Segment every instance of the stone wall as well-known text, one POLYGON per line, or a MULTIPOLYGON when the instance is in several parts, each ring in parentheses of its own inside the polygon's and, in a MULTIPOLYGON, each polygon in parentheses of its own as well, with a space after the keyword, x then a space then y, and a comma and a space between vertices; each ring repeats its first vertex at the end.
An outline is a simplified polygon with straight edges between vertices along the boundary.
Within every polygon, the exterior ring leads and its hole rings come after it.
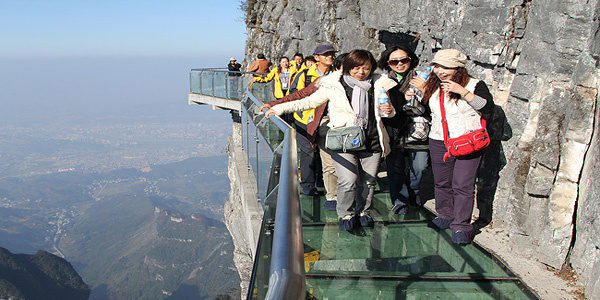
POLYGON ((281 55, 293 56, 295 52, 311 54, 315 46, 327 42, 343 52, 358 48, 368 49, 378 56, 386 46, 398 43, 410 44, 421 59, 420 68, 424 68, 438 49, 457 48, 469 56, 468 69, 472 75, 487 82, 495 97, 496 109, 489 128, 494 140, 488 149, 479 175, 477 200, 480 211, 478 223, 503 229, 508 233, 516 251, 558 269, 571 264, 580 275, 580 281, 585 284, 588 298, 600 298, 600 225, 595 223, 600 207, 597 176, 600 172, 598 136, 596 128, 599 80, 598 61, 600 54, 600 0, 574 1, 544 0, 467 0, 447 1, 412 0, 248 0, 246 58, 253 58, 261 52, 274 62, 281 55))

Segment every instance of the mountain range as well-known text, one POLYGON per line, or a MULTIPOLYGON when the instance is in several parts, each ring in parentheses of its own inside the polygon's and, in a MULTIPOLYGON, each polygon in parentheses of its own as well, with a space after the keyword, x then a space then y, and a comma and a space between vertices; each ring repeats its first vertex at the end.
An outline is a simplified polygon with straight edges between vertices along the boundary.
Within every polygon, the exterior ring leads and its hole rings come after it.
POLYGON ((44 249, 68 260, 92 289, 90 299, 211 299, 217 295, 238 294, 239 278, 233 263, 233 244, 223 221, 223 205, 230 189, 226 171, 227 156, 220 156, 190 158, 179 162, 139 168, 120 169, 102 173, 64 172, 20 178, 0 178, 0 245, 13 251, 29 253, 44 249))

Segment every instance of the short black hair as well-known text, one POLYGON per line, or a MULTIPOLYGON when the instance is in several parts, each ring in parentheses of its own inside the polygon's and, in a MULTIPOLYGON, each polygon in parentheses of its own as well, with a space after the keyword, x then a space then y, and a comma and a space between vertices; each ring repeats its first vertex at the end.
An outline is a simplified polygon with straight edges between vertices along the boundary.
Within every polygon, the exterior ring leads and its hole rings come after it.
POLYGON ((263 53, 259 53, 257 56, 258 59, 265 59, 265 57, 263 53))
POLYGON ((303 54, 298 52, 299 53, 294 54, 294 57, 299 56, 304 59, 304 58, 303 54))
POLYGON ((342 53, 338 55, 335 59, 333 63, 333 67, 337 70, 339 70, 342 66, 344 60, 349 53, 347 51, 346 53, 342 53))
POLYGON ((316 63, 316 60, 314 56, 310 55, 311 56, 307 56, 305 59, 305 61, 311 61, 315 63, 316 63))
POLYGON ((399 50, 403 50, 410 57, 411 61, 409 68, 409 70, 415 69, 419 62, 419 58, 416 55, 412 49, 405 45, 394 45, 384 50, 378 62, 378 65, 380 69, 389 71, 393 70, 389 66, 388 61, 390 56, 392 52, 399 50))

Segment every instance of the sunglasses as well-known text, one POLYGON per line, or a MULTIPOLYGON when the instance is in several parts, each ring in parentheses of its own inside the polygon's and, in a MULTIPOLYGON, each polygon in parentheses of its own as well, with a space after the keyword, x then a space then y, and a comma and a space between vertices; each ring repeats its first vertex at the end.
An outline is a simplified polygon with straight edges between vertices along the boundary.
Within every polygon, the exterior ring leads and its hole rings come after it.
POLYGON ((322 54, 318 54, 318 55, 323 56, 328 56, 335 57, 336 52, 334 51, 330 51, 326 52, 322 54))
POLYGON ((411 62, 411 59, 408 57, 404 57, 406 58, 398 59, 388 60, 388 64, 391 66, 395 66, 399 64, 406 64, 411 62))

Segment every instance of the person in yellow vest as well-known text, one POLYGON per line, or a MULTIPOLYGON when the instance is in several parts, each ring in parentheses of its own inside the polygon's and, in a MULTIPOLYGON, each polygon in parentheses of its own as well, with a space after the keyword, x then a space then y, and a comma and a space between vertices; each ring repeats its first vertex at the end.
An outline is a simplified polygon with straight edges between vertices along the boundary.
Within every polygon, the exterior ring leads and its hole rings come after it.
MULTIPOLYGON (((313 150, 317 151, 313 146, 317 144, 321 161, 323 181, 326 192, 325 210, 336 210, 337 200, 337 175, 335 171, 335 167, 329 150, 325 148, 325 139, 328 128, 327 124, 329 119, 327 111, 327 104, 316 108, 313 121, 306 124, 306 136, 297 134, 298 144, 305 146, 300 147, 301 151, 313 150), (311 143, 309 149, 306 139, 311 143)), ((317 84, 320 77, 313 81, 307 86, 301 90, 290 94, 281 99, 272 101, 264 104, 260 107, 260 110, 268 109, 275 105, 305 98, 315 92, 318 89, 317 84)), ((300 164, 305 176, 312 174, 319 177, 319 172, 312 169, 310 164, 314 161, 301 154, 301 159, 300 164)), ((348 53, 344 53, 337 56, 334 61, 332 68, 336 70, 341 68, 344 59, 348 53)), ((310 58, 314 59, 313 55, 306 57, 307 64, 310 58)), ((310 179, 303 178, 306 186, 310 179)), ((305 128, 301 125, 296 124, 296 126, 302 126, 299 128, 305 128)), ((323 60, 324 64, 327 64, 327 60, 323 60)), ((318 169, 318 163, 315 167, 318 169)))
POLYGON ((294 68, 290 68, 289 64, 289 60, 286 56, 279 58, 279 66, 273 69, 265 78, 259 77, 254 77, 252 81, 259 82, 268 82, 273 81, 273 87, 274 95, 276 99, 280 99, 286 95, 294 77, 298 71, 294 68))
POLYGON ((317 62, 314 56, 312 55, 306 57, 304 63, 306 67, 306 68, 310 68, 311 66, 317 62))
POLYGON ((294 68, 299 72, 305 69, 306 67, 306 66, 304 62, 304 57, 302 53, 296 53, 294 56, 293 60, 290 63, 291 68, 294 68))
MULTIPOLYGON (((309 195, 317 195, 316 183, 321 177, 321 172, 326 192, 326 209, 335 209, 337 194, 336 188, 337 184, 337 178, 331 157, 324 149, 320 149, 317 142, 317 137, 320 133, 313 128, 322 128, 322 124, 328 122, 326 110, 327 105, 326 103, 314 109, 312 109, 294 114, 294 124, 296 128, 298 146, 300 149, 300 184, 302 188, 302 193, 309 195)), ((318 78, 335 71, 333 64, 337 50, 329 45, 320 45, 315 48, 314 55, 318 62, 310 67, 298 73, 295 78, 290 88, 289 94, 302 89, 318 78)))

